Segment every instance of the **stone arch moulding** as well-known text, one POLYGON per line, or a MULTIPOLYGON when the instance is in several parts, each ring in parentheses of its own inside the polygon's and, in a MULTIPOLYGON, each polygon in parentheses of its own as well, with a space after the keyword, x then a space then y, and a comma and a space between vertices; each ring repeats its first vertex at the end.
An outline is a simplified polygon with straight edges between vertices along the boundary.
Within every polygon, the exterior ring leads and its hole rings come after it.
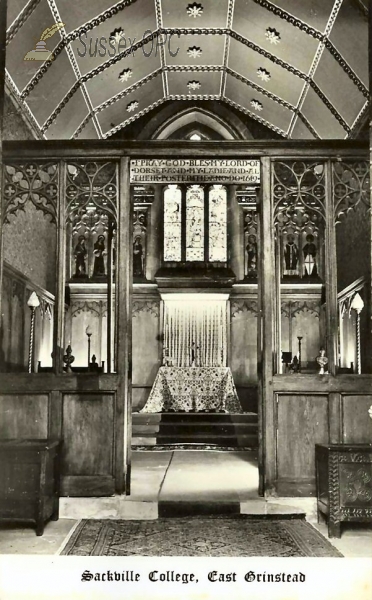
POLYGON ((146 125, 137 139, 139 140, 152 139, 164 140, 167 139, 178 130, 189 124, 194 124, 196 128, 199 123, 219 133, 224 140, 237 140, 242 139, 249 140, 254 138, 244 123, 235 115, 225 107, 219 106, 217 111, 211 111, 196 105, 180 111, 173 105, 166 107, 158 113, 158 115, 146 125))

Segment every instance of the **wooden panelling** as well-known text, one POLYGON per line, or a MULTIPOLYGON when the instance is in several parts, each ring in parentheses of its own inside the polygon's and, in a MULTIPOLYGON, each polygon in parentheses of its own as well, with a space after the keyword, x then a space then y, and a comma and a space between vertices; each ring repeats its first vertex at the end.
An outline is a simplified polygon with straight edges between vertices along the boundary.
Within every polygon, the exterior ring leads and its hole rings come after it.
POLYGON ((61 496, 86 497, 97 497, 114 495, 115 491, 115 480, 113 476, 62 476, 61 487, 61 496))
POLYGON ((368 412, 369 407, 372 405, 372 394, 368 395, 342 395, 342 443, 348 444, 361 443, 371 443, 372 439, 372 421, 369 417, 368 412))
POLYGON ((0 439, 22 438, 35 439, 48 437, 48 394, 34 394, 20 393, 18 394, 4 394, 0 395, 0 439))
POLYGON ((21 145, 16 141, 4 141, 3 146, 4 160, 19 159, 26 157, 48 158, 53 157, 75 157, 79 158, 92 156, 96 159, 100 156, 113 158, 123 156, 127 156, 143 158, 153 156, 158 157, 163 156, 170 157, 176 156, 203 157, 210 157, 215 158, 221 156, 225 158, 272 156, 282 157, 287 156, 298 156, 337 157, 343 154, 360 156, 361 152, 368 153, 368 140, 338 140, 337 144, 324 140, 307 141, 306 146, 302 140, 266 140, 199 142, 191 142, 167 140, 156 140, 151 142, 112 140, 64 140, 32 141, 24 140, 21 145))
POLYGON ((278 492, 287 495, 296 495, 303 494, 312 496, 315 492, 315 443, 328 443, 328 396, 312 395, 283 395, 278 395, 277 414, 277 455, 276 459, 278 492))
POLYGON ((359 394, 370 394, 372 387, 372 375, 352 375, 348 374, 333 376, 329 375, 307 374, 299 374, 295 376, 291 375, 278 375, 273 377, 273 388, 274 392, 291 393, 308 394, 317 393, 326 394, 330 393, 359 394))
POLYGON ((62 458, 62 476, 112 476, 114 467, 114 444, 115 440, 114 425, 114 395, 104 394, 65 394, 63 398, 62 421, 62 435, 64 442, 62 458))

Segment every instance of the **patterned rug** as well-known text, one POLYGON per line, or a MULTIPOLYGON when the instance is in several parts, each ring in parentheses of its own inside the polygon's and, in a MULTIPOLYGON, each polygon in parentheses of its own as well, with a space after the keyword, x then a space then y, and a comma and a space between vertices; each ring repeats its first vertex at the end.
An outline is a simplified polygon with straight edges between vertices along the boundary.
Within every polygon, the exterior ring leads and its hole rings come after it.
POLYGON ((138 445, 132 444, 132 448, 134 451, 149 452, 183 450, 188 450, 219 451, 232 451, 236 452, 241 451, 247 452, 248 451, 257 451, 257 448, 246 447, 242 446, 241 447, 231 446, 223 446, 203 444, 174 444, 152 445, 138 445))
POLYGON ((82 520, 68 541, 61 554, 79 556, 160 556, 263 557, 338 557, 343 556, 317 530, 303 519, 253 518, 245 515, 232 516, 176 518, 145 521, 111 520, 82 520))

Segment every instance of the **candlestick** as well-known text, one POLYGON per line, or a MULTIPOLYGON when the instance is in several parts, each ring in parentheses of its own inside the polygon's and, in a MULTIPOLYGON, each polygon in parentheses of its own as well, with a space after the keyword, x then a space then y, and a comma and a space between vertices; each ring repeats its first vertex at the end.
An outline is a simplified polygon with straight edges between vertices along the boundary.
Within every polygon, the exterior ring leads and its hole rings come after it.
POLYGON ((301 372, 301 341, 303 338, 303 336, 297 336, 298 342, 298 372, 301 372))
POLYGON ((361 375, 361 347, 360 324, 360 314, 364 307, 364 303, 358 291, 353 298, 351 303, 350 308, 356 310, 356 347, 357 353, 356 351, 357 363, 357 373, 361 375))
POLYGON ((91 343, 91 340, 92 332, 91 328, 88 324, 85 331, 88 338, 88 368, 90 364, 91 343))
POLYGON ((34 338, 35 312, 36 308, 41 304, 35 292, 32 292, 27 303, 31 311, 30 335, 29 346, 28 372, 31 373, 33 370, 33 360, 34 338))

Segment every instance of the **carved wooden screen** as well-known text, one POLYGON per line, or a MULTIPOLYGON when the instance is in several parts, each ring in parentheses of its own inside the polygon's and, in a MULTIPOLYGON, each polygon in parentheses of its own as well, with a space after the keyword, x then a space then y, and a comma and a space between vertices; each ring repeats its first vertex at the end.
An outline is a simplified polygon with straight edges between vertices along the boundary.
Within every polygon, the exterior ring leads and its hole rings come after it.
POLYGON ((3 228, 4 272, 2 288, 2 335, 0 353, 0 368, 2 372, 38 372, 40 363, 44 368, 52 370, 52 362, 54 315, 56 285, 57 209, 59 177, 59 165, 54 161, 49 162, 37 160, 33 162, 16 162, 6 163, 3 168, 4 177, 3 200, 4 217, 3 228))
POLYGON ((326 337, 321 313, 322 293, 324 282, 325 260, 325 226, 326 222, 325 195, 325 167, 322 161, 295 160, 297 161, 276 161, 272 162, 273 216, 275 232, 277 297, 277 372, 315 372, 317 368, 316 358, 319 353, 319 347, 326 344, 326 337))
POLYGON ((371 285, 371 221, 369 165, 367 160, 345 159, 332 162, 333 216, 333 223, 336 233, 337 283, 339 328, 337 366, 341 373, 372 373, 371 340, 371 299, 370 295, 371 285))
POLYGON ((65 336, 66 360, 69 352, 75 357, 71 367, 81 371, 87 370, 94 372, 111 372, 115 370, 114 344, 115 296, 116 252, 118 169, 117 163, 104 161, 67 161, 66 166, 66 222, 67 228, 66 251, 66 296, 68 303, 65 321, 65 336))

